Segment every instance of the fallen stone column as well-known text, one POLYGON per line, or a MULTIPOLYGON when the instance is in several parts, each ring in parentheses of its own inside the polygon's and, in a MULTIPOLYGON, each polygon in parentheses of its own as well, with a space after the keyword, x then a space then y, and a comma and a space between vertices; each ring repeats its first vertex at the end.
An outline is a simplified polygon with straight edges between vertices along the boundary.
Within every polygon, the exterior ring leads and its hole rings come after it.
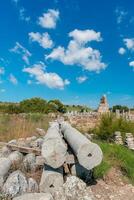
POLYGON ((71 125, 66 122, 62 123, 61 124, 61 130, 65 139, 68 143, 74 152, 80 164, 84 167, 89 170, 100 164, 102 160, 103 156, 102 152, 100 148, 97 144, 91 142, 83 135, 77 130, 71 126, 71 125))
POLYGON ((58 168, 62 166, 66 159, 67 147, 67 146, 63 140, 59 131, 59 124, 56 122, 53 122, 47 132, 46 136, 44 137, 44 141, 42 147, 42 151, 41 153, 44 158, 46 164, 54 168, 58 168))

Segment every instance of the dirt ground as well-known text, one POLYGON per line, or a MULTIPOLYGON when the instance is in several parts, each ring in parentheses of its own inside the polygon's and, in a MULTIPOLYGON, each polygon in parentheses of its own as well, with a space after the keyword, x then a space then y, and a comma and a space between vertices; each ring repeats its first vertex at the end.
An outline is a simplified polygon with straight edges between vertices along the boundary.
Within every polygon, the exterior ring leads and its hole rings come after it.
POLYGON ((128 181, 124 179, 120 172, 114 169, 112 169, 106 177, 102 180, 97 181, 97 183, 91 186, 92 191, 95 197, 100 200, 134 200, 134 186, 128 183, 128 181))

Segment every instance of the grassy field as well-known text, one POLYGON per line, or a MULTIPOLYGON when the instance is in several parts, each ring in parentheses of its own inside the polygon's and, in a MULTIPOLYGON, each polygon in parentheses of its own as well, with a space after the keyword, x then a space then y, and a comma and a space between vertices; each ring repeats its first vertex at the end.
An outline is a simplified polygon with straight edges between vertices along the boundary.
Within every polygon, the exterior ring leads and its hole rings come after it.
POLYGON ((0 140, 1 142, 5 141, 4 142, 14 139, 21 138, 25 138, 36 134, 35 132, 36 128, 42 128, 45 130, 47 130, 49 122, 50 121, 53 119, 47 115, 41 114, 35 113, 37 114, 26 114, 22 115, 12 114, 13 115, 7 114, 1 114, 0 117, 0 140))
POLYGON ((113 167, 120 170, 124 176, 128 178, 130 182, 134 184, 134 151, 132 151, 122 146, 114 144, 107 143, 105 142, 96 141, 94 142, 98 143, 101 148, 103 152, 104 156, 103 162, 99 166, 94 169, 94 172, 95 178, 101 178, 105 176, 109 170, 113 167))

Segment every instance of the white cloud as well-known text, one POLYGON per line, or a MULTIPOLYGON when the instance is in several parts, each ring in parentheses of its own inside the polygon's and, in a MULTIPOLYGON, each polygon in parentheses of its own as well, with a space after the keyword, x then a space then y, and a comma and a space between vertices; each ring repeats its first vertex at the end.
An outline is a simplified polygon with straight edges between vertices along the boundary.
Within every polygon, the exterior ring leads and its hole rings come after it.
POLYGON ((5 71, 4 67, 0 67, 0 75, 2 75, 6 72, 5 71))
POLYGON ((129 62, 129 66, 132 67, 133 67, 134 70, 134 61, 130 61, 132 62, 129 62))
MULTIPOLYGON (((60 46, 54 49, 53 50, 50 54, 46 56, 46 59, 58 60, 64 64, 67 65, 76 65, 80 66, 84 69, 90 71, 94 71, 98 72, 101 70, 106 68, 106 64, 101 61, 102 59, 102 57, 99 51, 100 50, 93 49, 93 48, 89 46, 90 47, 85 46, 85 44, 86 42, 90 40, 90 42, 94 40, 95 40, 95 36, 94 38, 93 36, 92 39, 86 36, 86 38, 82 37, 82 30, 81 33, 81 37, 77 35, 77 38, 73 31, 68 35, 71 36, 73 32, 73 35, 74 39, 70 41, 66 50, 64 47, 60 46), (85 43, 83 43, 84 41, 85 43)), ((96 41, 100 41, 101 36, 97 37, 96 36, 96 41)), ((85 34, 84 30, 83 33, 85 34)))
POLYGON ((48 9, 48 12, 43 14, 43 16, 39 17, 38 22, 38 24, 44 28, 54 28, 52 29, 56 28, 56 23, 59 18, 59 11, 57 10, 52 9, 48 9))
POLYGON ((93 30, 88 30, 90 29, 84 30, 80 30, 76 29, 71 32, 69 34, 70 37, 73 37, 74 40, 80 43, 86 43, 92 41, 100 41, 102 40, 101 35, 101 33, 100 32, 96 32, 93 30))
POLYGON ((19 11, 19 15, 21 20, 24 21, 29 22, 31 20, 30 16, 26 16, 25 14, 26 12, 25 8, 22 7, 19 11))
POLYGON ((40 46, 46 49, 48 48, 52 48, 53 46, 53 42, 50 37, 50 36, 47 32, 42 34, 38 33, 40 32, 33 33, 35 32, 31 32, 30 34, 29 32, 29 37, 31 41, 36 42, 38 42, 40 46))
POLYGON ((134 51, 134 38, 127 38, 123 39, 123 40, 125 44, 128 49, 134 51))
POLYGON ((120 49, 119 47, 118 53, 122 55, 124 55, 126 53, 126 49, 122 47, 120 49))
POLYGON ((115 11, 117 19, 117 24, 119 24, 123 22, 123 21, 126 17, 128 13, 128 12, 125 11, 119 8, 118 7, 115 11))
POLYGON ((64 89, 65 84, 66 85, 69 85, 70 83, 67 79, 63 80, 58 74, 49 72, 50 73, 46 72, 45 65, 41 62, 38 63, 33 65, 34 66, 28 67, 23 69, 23 72, 26 72, 30 74, 30 76, 35 78, 38 84, 42 84, 45 85, 50 88, 64 89))
POLYGON ((79 76, 81 77, 77 77, 76 79, 78 83, 82 83, 86 81, 88 78, 87 76, 79 76))
POLYGON ((19 43, 17 41, 16 44, 14 48, 10 49, 10 51, 15 53, 18 54, 22 55, 22 57, 23 61, 27 64, 29 64, 29 58, 30 58, 32 54, 24 47, 19 43))
POLYGON ((16 77, 12 74, 10 74, 9 79, 9 80, 12 84, 17 85, 18 83, 18 81, 16 77))

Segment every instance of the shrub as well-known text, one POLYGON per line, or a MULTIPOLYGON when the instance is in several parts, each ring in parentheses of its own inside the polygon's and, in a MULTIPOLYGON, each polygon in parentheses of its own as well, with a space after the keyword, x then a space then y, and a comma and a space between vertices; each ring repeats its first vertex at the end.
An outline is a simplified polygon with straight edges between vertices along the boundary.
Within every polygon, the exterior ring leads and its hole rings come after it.
POLYGON ((102 116, 100 120, 100 121, 99 125, 92 131, 97 135, 97 137, 100 139, 108 141, 112 141, 114 136, 115 131, 121 131, 121 132, 124 137, 124 133, 129 132, 134 133, 134 122, 128 121, 122 118, 116 118, 115 114, 106 114, 102 115, 102 116))

